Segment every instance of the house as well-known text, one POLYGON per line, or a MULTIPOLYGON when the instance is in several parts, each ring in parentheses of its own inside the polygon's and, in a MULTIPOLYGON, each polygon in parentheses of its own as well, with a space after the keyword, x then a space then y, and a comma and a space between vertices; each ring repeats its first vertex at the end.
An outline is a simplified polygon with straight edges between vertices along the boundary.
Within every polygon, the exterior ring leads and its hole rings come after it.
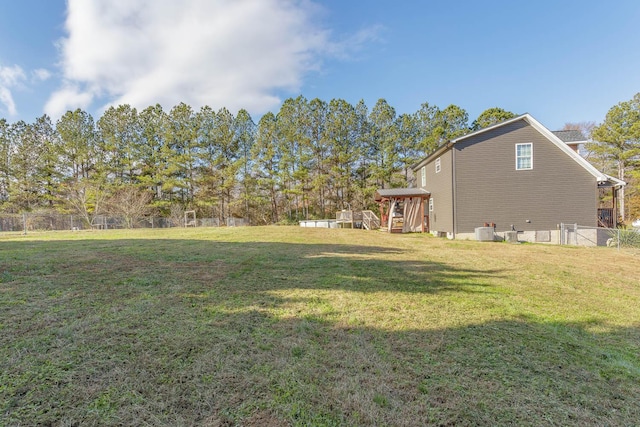
POLYGON ((560 224, 565 223, 591 227, 615 225, 617 192, 625 183, 600 172, 561 139, 575 144, 584 142, 584 138, 573 133, 552 133, 529 114, 525 114, 449 141, 413 167, 418 187, 429 193, 427 210, 429 231, 437 235, 460 239, 474 239, 476 227, 491 226, 497 232, 518 231, 518 240, 548 242, 558 242, 560 224), (601 191, 611 192, 611 206, 604 208, 600 206, 601 191))
POLYGON ((553 134, 557 136, 560 140, 564 142, 577 153, 581 154, 581 148, 588 142, 581 131, 577 130, 562 130, 558 131, 552 131, 553 134))

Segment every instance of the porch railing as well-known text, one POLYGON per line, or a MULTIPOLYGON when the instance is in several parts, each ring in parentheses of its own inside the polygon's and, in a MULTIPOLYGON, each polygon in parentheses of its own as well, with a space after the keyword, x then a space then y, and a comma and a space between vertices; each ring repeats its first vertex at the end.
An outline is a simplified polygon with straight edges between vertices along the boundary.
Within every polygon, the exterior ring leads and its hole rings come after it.
POLYGON ((616 224, 616 220, 613 208, 598 208, 598 224, 600 227, 611 228, 615 228, 616 224))

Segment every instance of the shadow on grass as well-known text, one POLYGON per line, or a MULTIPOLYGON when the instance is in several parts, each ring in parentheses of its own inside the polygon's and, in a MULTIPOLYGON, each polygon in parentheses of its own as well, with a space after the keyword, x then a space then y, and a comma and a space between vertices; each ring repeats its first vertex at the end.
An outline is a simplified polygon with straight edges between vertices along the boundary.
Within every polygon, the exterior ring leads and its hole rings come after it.
MULTIPOLYGON (((409 294, 402 302, 411 302, 420 297, 435 298, 434 304, 450 302, 450 295, 469 303, 492 290, 492 280, 502 277, 503 271, 460 268, 441 263, 413 259, 401 251, 381 247, 266 243, 238 243, 162 240, 7 243, 0 250, 0 320, 0 424, 87 425, 629 425, 640 419, 640 334, 637 328, 611 328, 599 323, 544 322, 531 318, 469 322, 443 327, 395 328, 351 322, 334 293, 339 290, 360 314, 374 309, 356 304, 395 304, 394 295, 409 294)), ((392 313, 372 312, 370 323, 392 313)), ((428 301, 416 309, 431 309, 428 301)))
POLYGON ((68 274, 71 279, 89 272, 93 280, 103 279, 107 282, 138 281, 142 282, 185 281, 206 286, 231 286, 236 289, 259 291, 290 289, 340 289, 363 292, 377 292, 384 291, 430 293, 448 291, 471 292, 487 292, 492 278, 498 277, 504 272, 493 269, 468 269, 429 260, 406 260, 408 252, 386 247, 349 245, 248 242, 217 242, 193 240, 118 240, 107 241, 4 242, 0 253, 11 253, 13 257, 5 262, 4 273, 18 278, 23 271, 29 274, 68 274))
POLYGON ((89 320, 53 327, 39 340, 37 353, 33 340, 16 340, 3 360, 0 421, 7 424, 98 425, 579 425, 633 425, 640 417, 640 375, 636 356, 614 345, 638 332, 620 329, 601 334, 589 334, 587 325, 503 321, 433 330, 393 332, 363 327, 339 327, 331 323, 307 319, 278 319, 257 311, 231 314, 208 323, 202 313, 180 319, 157 308, 129 312, 106 329, 89 320))

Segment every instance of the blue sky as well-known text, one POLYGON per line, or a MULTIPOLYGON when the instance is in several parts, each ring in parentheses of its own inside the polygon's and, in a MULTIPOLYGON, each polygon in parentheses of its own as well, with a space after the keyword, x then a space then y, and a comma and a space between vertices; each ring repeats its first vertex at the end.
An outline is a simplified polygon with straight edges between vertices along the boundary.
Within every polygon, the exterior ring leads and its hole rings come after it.
POLYGON ((160 102, 167 111, 181 100, 197 108, 205 104, 217 109, 225 106, 233 112, 245 107, 256 120, 267 111, 277 111, 282 100, 302 94, 309 99, 344 99, 354 104, 363 98, 370 108, 379 98, 385 98, 399 113, 414 113, 424 101, 442 108, 454 103, 467 110, 471 121, 487 108, 496 106, 518 113, 529 112, 550 129, 561 128, 565 122, 602 121, 608 109, 640 92, 640 1, 549 1, 527 2, 495 1, 440 2, 409 0, 397 2, 381 1, 208 0, 0 0, 0 118, 31 121, 46 112, 56 119, 68 109, 84 108, 97 118, 108 105, 126 103, 141 108, 160 102))

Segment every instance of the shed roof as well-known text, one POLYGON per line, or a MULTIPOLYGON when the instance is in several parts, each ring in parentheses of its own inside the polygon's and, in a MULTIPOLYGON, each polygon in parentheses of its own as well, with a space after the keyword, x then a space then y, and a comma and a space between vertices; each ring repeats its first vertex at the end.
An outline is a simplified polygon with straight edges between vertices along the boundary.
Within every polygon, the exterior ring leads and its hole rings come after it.
POLYGON ((431 193, 421 188, 394 188, 392 189, 379 189, 376 191, 375 198, 376 201, 380 201, 384 198, 397 198, 420 197, 427 197, 431 193))

